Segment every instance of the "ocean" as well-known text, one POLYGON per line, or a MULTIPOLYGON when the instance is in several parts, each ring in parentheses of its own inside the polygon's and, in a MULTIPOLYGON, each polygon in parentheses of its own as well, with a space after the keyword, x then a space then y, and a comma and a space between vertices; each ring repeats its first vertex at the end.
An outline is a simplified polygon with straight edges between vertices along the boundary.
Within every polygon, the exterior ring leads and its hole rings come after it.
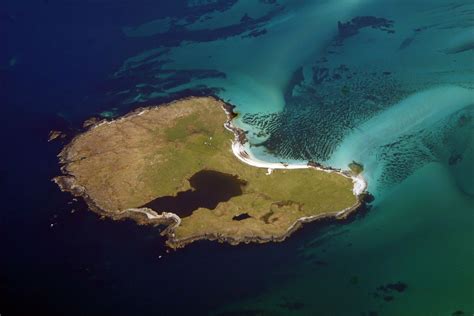
POLYGON ((470 315, 474 313, 474 72, 474 3, 463 0, 258 0, 192 0, 184 1, 114 0, 63 0, 23 1, 3 0, 0 9, 0 34, 3 39, 0 54, 0 91, 4 113, 0 133, 4 149, 0 166, 0 183, 4 200, 0 218, 0 315, 30 315, 37 312, 52 315, 401 315, 470 315), (236 106, 236 124, 249 131, 250 150, 258 159, 299 163, 311 160, 343 170, 353 161, 363 164, 369 191, 375 197, 368 209, 343 222, 309 223, 282 243, 237 246, 201 241, 174 252, 166 249, 160 230, 126 221, 114 222, 88 211, 84 203, 59 190, 50 179, 60 173, 57 155, 68 139, 81 131, 82 122, 90 117, 115 118, 137 107, 160 104, 185 96, 214 95, 236 106), (62 130, 70 137, 63 141, 47 142, 49 130, 62 130))

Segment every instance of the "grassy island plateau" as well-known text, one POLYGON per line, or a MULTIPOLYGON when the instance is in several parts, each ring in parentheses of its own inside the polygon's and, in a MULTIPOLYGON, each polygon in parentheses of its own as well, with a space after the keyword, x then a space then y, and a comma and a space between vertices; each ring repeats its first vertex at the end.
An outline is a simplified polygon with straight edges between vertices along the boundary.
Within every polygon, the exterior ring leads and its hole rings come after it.
POLYGON ((78 135, 59 153, 62 175, 53 179, 63 190, 84 198, 90 209, 109 218, 117 219, 132 218, 141 224, 168 225, 163 232, 167 237, 168 246, 178 248, 200 239, 217 240, 233 244, 255 242, 282 241, 305 222, 327 217, 343 218, 360 206, 360 196, 366 187, 363 179, 348 172, 323 168, 314 163, 295 165, 262 162, 256 159, 246 147, 246 132, 232 124, 236 114, 231 105, 212 97, 191 97, 155 107, 141 108, 113 121, 102 121, 90 126, 88 130, 78 135))

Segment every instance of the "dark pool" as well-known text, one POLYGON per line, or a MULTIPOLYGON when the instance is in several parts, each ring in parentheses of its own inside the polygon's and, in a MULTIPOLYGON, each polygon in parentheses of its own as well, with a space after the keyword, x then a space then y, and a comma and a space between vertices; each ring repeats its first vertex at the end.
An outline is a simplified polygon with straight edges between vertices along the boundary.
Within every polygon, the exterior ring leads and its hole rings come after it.
POLYGON ((166 196, 160 197, 142 206, 147 207, 159 212, 165 211, 174 213, 181 217, 185 217, 191 215, 193 211, 201 207, 209 209, 215 209, 218 203, 227 201, 236 196, 242 195, 242 187, 246 185, 246 181, 241 180, 237 176, 212 170, 201 170, 188 179, 192 188, 186 191, 178 192, 177 196, 166 196))

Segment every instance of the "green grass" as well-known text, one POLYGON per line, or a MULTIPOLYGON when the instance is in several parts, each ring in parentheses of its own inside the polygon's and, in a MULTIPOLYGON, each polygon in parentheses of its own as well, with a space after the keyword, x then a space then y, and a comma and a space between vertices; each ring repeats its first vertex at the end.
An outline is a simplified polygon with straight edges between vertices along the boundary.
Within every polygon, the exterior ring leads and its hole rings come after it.
POLYGON ((147 180, 159 196, 176 194, 180 190, 189 188, 186 180, 201 169, 210 169, 235 175, 248 182, 243 195, 219 204, 216 210, 200 209, 185 219, 175 232, 177 238, 185 239, 194 236, 210 233, 241 237, 248 235, 278 236, 285 232, 298 218, 336 212, 354 205, 358 201, 352 193, 352 181, 336 173, 330 174, 312 169, 284 170, 276 170, 270 175, 266 175, 266 169, 256 168, 242 163, 231 153, 231 142, 235 136, 222 126, 226 118, 221 108, 216 110, 197 113, 178 119, 173 127, 168 128, 164 132, 167 142, 166 149, 160 151, 166 157, 164 162, 148 174, 147 180), (233 216, 238 215, 247 212, 252 218, 237 222, 232 220, 233 216), (293 201, 285 206, 277 207, 275 203, 282 201, 293 201))

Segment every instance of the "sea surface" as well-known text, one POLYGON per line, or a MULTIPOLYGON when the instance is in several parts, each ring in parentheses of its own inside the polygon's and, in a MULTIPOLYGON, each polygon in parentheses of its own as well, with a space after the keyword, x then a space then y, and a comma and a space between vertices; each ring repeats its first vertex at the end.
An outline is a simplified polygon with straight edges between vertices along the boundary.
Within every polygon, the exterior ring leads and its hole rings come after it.
POLYGON ((0 94, 2 107, 0 183, 3 203, 0 218, 0 315, 368 315, 473 315, 474 307, 474 2, 463 0, 208 0, 169 1, 129 0, 0 0, 0 94), (312 160, 333 167, 347 169, 352 160, 361 164, 374 200, 366 210, 343 222, 310 223, 283 243, 233 246, 203 240, 178 251, 167 250, 157 228, 139 226, 130 221, 113 222, 88 211, 83 202, 61 192, 50 179, 60 173, 56 155, 88 117, 115 118, 137 107, 160 104, 184 96, 214 95, 236 106, 238 125, 247 130, 252 152, 261 160, 296 163, 312 160), (48 143, 48 132, 53 129, 65 131, 69 138, 48 143))

